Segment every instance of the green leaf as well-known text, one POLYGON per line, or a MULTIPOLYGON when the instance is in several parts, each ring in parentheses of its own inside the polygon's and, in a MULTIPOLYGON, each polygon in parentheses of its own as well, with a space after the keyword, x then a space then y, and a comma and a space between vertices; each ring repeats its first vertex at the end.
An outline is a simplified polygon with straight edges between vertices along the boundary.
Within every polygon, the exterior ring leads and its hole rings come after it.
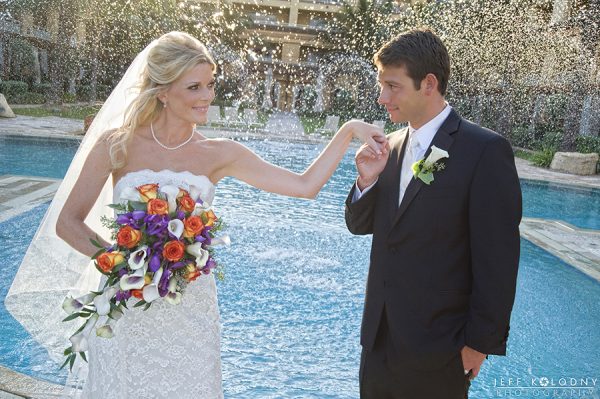
POLYGON ((87 316, 82 314, 78 312, 76 313, 74 313, 68 316, 61 321, 65 322, 70 321, 75 319, 79 317, 83 317, 87 316))
POLYGON ((100 249, 90 258, 93 260, 94 260, 103 253, 107 252, 106 251, 106 249, 104 248, 100 249))
POLYGON ((144 311, 148 310, 151 306, 151 303, 146 303, 146 304, 143 310, 144 311))
POLYGON ((94 239, 90 238, 90 241, 95 247, 104 249, 104 247, 97 241, 98 237, 96 235, 96 239, 94 239))
POLYGON ((63 354, 66 356, 67 356, 72 353, 72 346, 64 350, 63 354))
POLYGON ((86 357, 85 352, 79 352, 79 353, 82 358, 86 363, 88 362, 86 357))
POLYGON ((74 364, 76 357, 76 356, 77 355, 73 354, 69 356, 71 356, 70 363, 70 367, 69 365, 71 372, 72 370, 72 368, 74 364))
POLYGON ((69 364, 70 359, 70 355, 68 356, 67 357, 65 361, 60 368, 61 369, 63 369, 67 364, 68 362, 69 364))
POLYGON ((129 201, 130 206, 135 210, 139 210, 146 211, 148 206, 145 202, 141 202, 129 201))
POLYGON ((141 300, 134 305, 134 309, 136 307, 138 307, 142 306, 146 304, 146 303, 143 299, 141 300))

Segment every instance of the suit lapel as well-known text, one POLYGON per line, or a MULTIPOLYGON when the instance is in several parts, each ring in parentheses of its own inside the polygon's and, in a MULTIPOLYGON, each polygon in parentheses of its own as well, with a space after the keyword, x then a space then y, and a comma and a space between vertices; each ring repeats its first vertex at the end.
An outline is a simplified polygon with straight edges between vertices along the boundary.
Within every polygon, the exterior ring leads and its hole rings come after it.
MULTIPOLYGON (((399 191, 400 171, 404 154, 404 150, 407 144, 408 128, 406 128, 389 137, 390 139, 390 148, 391 146, 390 156, 386 167, 380 176, 380 187, 388 187, 390 190, 385 190, 385 202, 381 204, 392 213, 398 208, 399 191)), ((388 218, 388 224, 390 221, 388 218)))
MULTIPOLYGON (((424 156, 425 159, 431 152, 431 147, 435 146, 448 152, 454 140, 452 136, 458 129, 460 122, 460 117, 453 109, 434 137, 429 147, 424 156)), ((399 206, 392 222, 392 227, 397 224, 405 212, 424 184, 420 179, 412 178, 407 187, 400 206, 399 206)), ((399 178, 398 176, 397 187, 396 205, 399 198, 399 178)), ((400 161, 400 165, 399 170, 402 164, 402 161, 400 161)))

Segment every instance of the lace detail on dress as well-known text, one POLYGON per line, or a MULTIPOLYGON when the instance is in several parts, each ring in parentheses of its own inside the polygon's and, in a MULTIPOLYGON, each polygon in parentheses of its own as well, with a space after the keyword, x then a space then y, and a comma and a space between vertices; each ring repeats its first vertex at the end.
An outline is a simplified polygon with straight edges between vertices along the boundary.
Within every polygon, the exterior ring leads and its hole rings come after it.
MULTIPOLYGON (((223 397, 221 379, 220 346, 220 324, 215 281, 213 275, 203 275, 187 287, 181 304, 175 306, 159 300, 147 311, 132 306, 137 300, 130 300, 131 305, 115 327, 115 336, 111 339, 99 338, 92 334, 89 353, 89 375, 83 391, 83 398, 173 398, 218 399, 223 397)), ((149 183, 172 184, 187 189, 192 184, 202 191, 203 199, 212 203, 215 187, 207 177, 184 172, 142 170, 127 174, 117 182, 113 193, 116 199, 124 187, 149 183)))
POLYGON ((215 192, 215 187, 207 176, 201 175, 195 175, 187 171, 180 172, 176 172, 166 169, 158 172, 148 169, 141 170, 127 173, 116 182, 113 192, 113 197, 116 202, 121 192, 126 187, 136 187, 144 184, 157 183, 160 185, 174 185, 184 189, 188 190, 191 185, 196 186, 201 192, 201 196, 202 200, 212 204, 215 192))

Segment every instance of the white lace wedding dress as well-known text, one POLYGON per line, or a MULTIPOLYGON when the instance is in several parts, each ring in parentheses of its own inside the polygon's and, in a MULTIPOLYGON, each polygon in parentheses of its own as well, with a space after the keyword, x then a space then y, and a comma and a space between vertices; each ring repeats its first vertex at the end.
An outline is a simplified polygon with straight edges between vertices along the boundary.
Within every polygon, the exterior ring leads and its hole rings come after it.
MULTIPOLYGON (((138 398, 217 399, 222 397, 220 350, 220 324, 214 277, 210 275, 203 275, 188 285, 181 304, 175 306, 159 300, 146 311, 131 307, 116 324, 115 335, 112 339, 97 338, 93 333, 89 353, 89 375, 83 391, 83 398, 100 398, 123 399, 138 398)), ((184 172, 142 170, 125 174, 114 187, 115 202, 123 189, 149 183, 168 184, 188 189, 191 184, 202 190, 201 198, 210 203, 213 201, 215 188, 207 177, 184 172)))

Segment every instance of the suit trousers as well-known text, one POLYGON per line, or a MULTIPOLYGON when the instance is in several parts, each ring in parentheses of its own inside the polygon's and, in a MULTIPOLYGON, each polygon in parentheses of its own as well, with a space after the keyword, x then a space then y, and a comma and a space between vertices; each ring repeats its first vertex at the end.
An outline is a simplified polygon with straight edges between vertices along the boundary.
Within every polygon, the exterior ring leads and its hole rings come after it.
POLYGON ((431 371, 415 370, 404 361, 401 352, 394 346, 386 317, 386 313, 384 310, 373 349, 370 351, 363 348, 361 358, 360 373, 360 399, 467 399, 470 382, 469 378, 465 376, 460 351, 449 363, 431 371))

